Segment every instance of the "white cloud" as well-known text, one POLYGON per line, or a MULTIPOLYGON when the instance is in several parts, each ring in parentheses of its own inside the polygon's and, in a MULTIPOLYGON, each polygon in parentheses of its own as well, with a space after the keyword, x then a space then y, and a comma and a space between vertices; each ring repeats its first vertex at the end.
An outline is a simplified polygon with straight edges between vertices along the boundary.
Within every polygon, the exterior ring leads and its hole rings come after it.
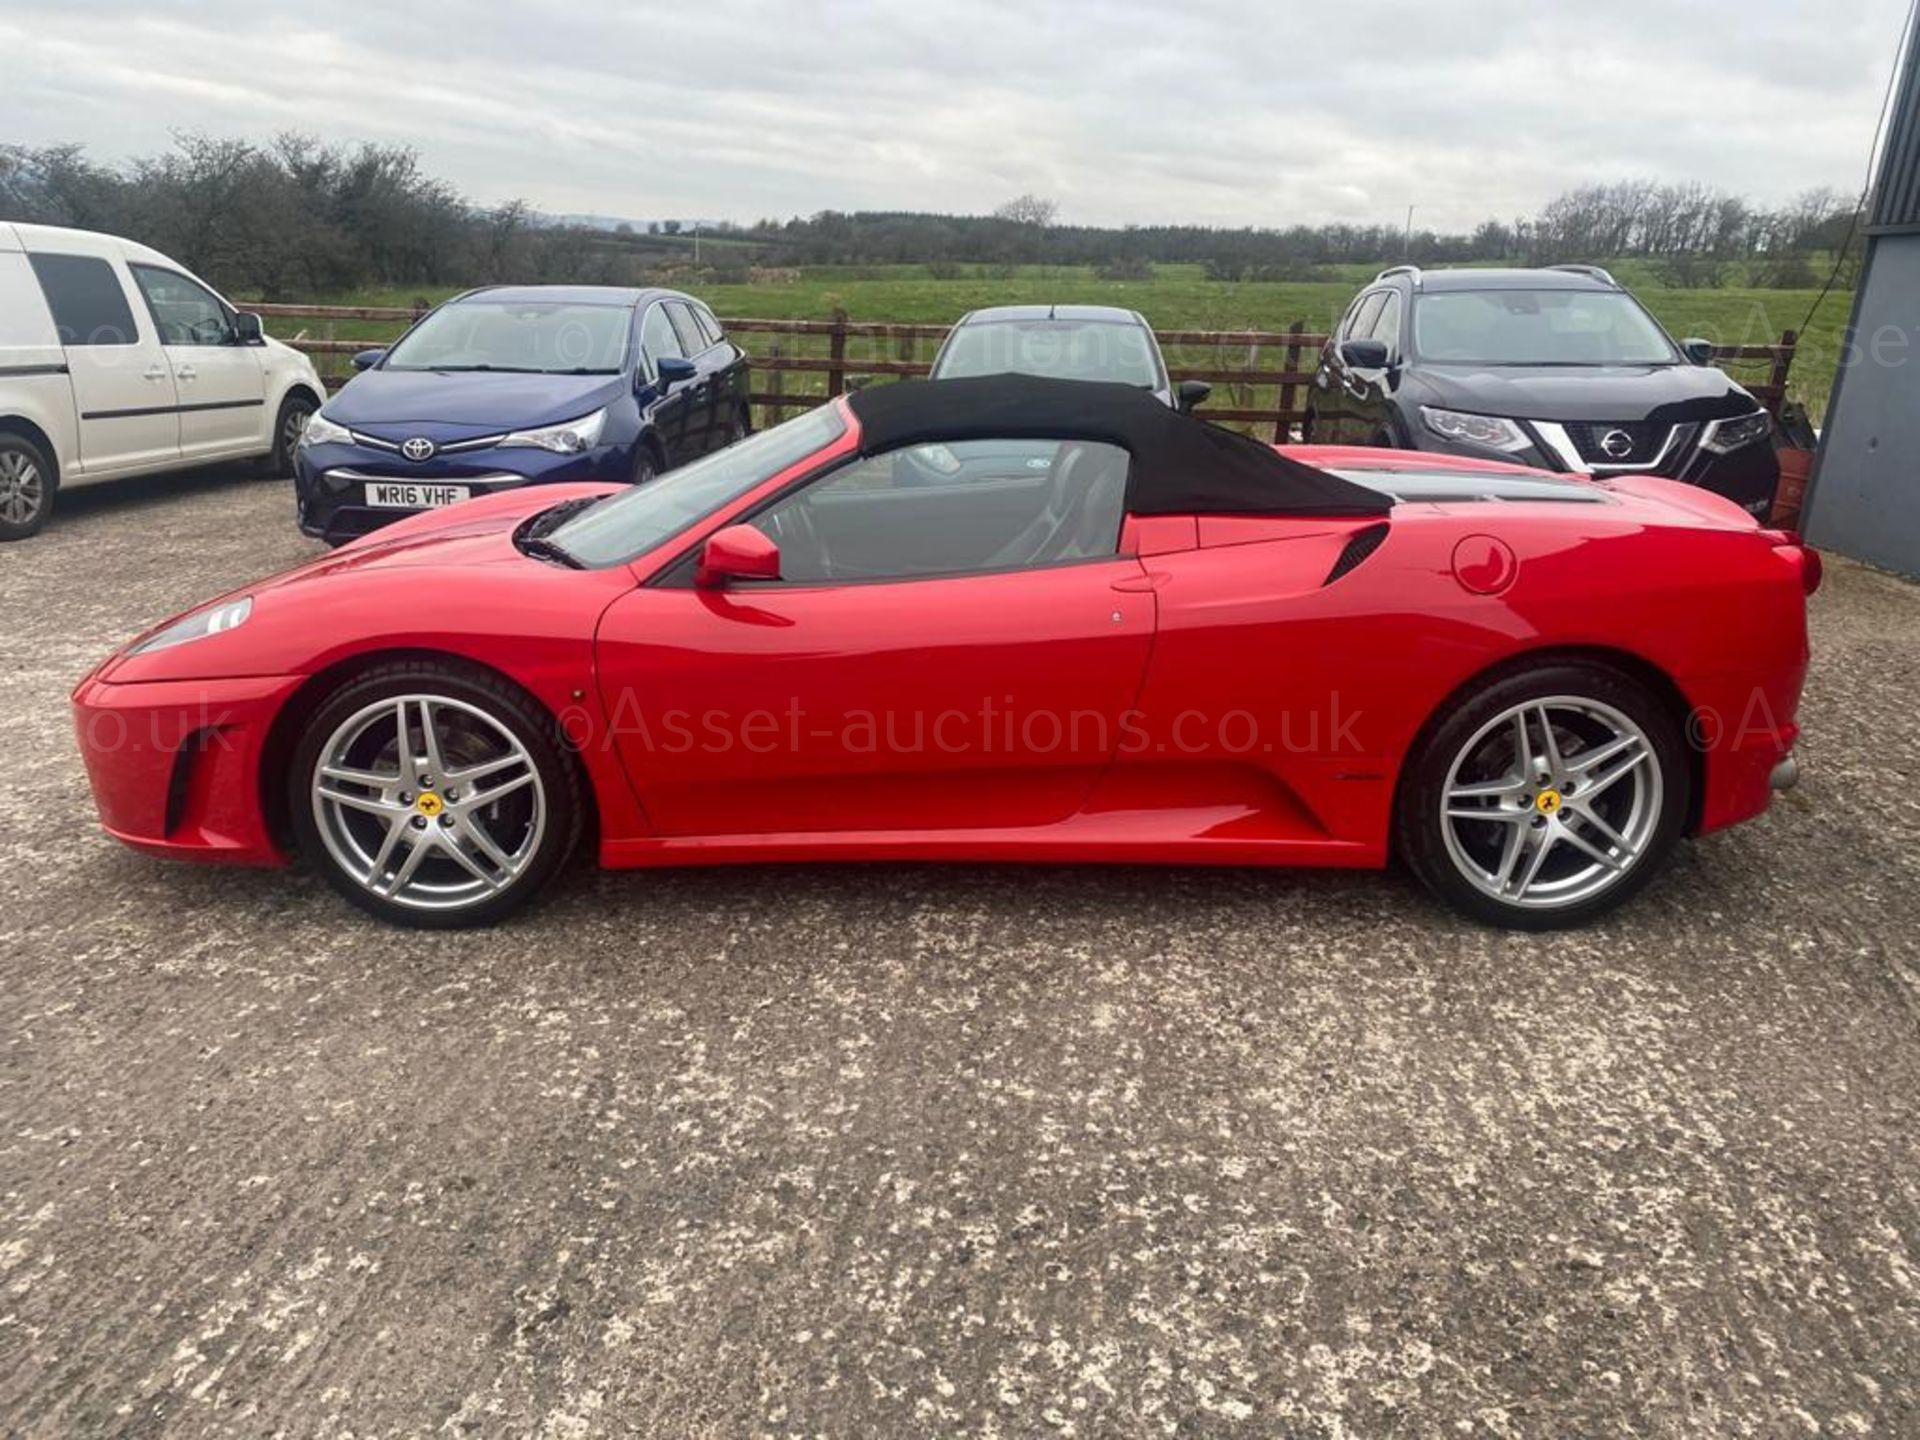
POLYGON ((0 0, 0 52, 9 55, 10 84, 0 95, 0 137, 28 144, 75 140, 112 159, 162 149, 175 128, 263 138, 285 128, 416 145, 426 165, 483 203, 519 196, 552 211, 757 218, 836 207, 981 211, 1022 190, 1056 197, 1064 218, 1094 222, 1396 222, 1415 203, 1418 223, 1447 227, 1529 212, 1567 185, 1626 176, 1703 180, 1768 201, 1815 184, 1857 185, 1904 8, 1903 0, 1614 1, 1604 7, 1535 0, 1378 0, 1368 7, 1248 6, 1241 0, 1098 0, 1053 8, 1004 3, 682 3, 622 9, 577 1, 293 9, 236 0, 169 9, 104 0, 25 10, 0 0))

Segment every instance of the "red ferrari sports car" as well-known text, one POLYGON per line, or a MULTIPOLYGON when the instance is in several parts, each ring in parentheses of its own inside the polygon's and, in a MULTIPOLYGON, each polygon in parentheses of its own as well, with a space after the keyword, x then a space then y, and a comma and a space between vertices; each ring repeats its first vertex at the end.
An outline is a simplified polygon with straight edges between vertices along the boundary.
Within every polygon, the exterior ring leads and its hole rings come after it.
POLYGON ((421 515, 164 623, 103 662, 73 693, 77 731, 105 828, 122 842, 162 855, 266 865, 302 856, 352 901, 389 920, 436 927, 492 922, 534 896, 588 833, 609 867, 825 859, 1017 860, 1371 867, 1398 855, 1437 893, 1482 920, 1531 930, 1585 921, 1647 881, 1677 841, 1753 817, 1789 781, 1817 553, 1709 493, 1650 477, 1595 480, 1431 454, 1267 446, 1181 414, 1126 386, 995 377, 875 388, 835 401, 647 485, 515 491, 421 515))

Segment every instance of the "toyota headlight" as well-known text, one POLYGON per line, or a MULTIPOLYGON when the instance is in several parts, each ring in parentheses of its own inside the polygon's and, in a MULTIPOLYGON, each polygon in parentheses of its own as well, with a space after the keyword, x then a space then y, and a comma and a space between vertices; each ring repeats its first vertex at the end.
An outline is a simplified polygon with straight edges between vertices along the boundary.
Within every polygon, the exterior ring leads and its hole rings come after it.
POLYGON ((1771 417, 1764 409, 1750 414, 1711 422, 1707 427, 1700 442, 1702 448, 1716 454, 1726 454, 1742 446, 1764 438, 1771 433, 1771 417))
POLYGON ((252 597, 243 597, 193 612, 155 632, 139 642, 127 652, 131 655, 147 654, 234 629, 244 622, 251 613, 252 597))
POLYGON ((1433 433, 1453 442, 1469 444, 1506 453, 1520 452, 1532 448, 1533 441, 1514 421, 1501 417, 1487 416, 1422 406, 1421 413, 1426 427, 1433 433))
POLYGON ((606 421, 607 412, 604 408, 583 417, 551 426, 511 432, 497 442, 499 446, 538 448, 561 454, 581 453, 597 444, 606 421))
POLYGON ((334 422, 320 412, 316 412, 308 418, 299 443, 303 447, 322 444, 343 444, 352 442, 352 434, 347 428, 334 422))

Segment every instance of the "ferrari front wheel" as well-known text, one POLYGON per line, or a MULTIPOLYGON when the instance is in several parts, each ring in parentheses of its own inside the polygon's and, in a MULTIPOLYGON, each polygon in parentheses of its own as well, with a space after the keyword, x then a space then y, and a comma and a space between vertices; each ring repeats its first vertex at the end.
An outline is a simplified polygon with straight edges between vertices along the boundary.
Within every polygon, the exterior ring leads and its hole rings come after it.
POLYGON ((1680 836, 1690 803, 1690 777, 1679 722, 1663 699, 1634 677, 1599 663, 1551 663, 1497 679, 1471 694, 1431 729, 1410 759, 1396 817, 1399 848, 1410 867, 1440 896, 1475 918, 1513 929, 1542 930, 1578 925, 1623 902, 1651 878, 1680 836))
POLYGON ((335 692, 313 713, 294 752, 289 801, 302 852, 348 900, 386 920, 427 928, 465 927, 496 922, 532 898, 562 865, 577 843, 583 808, 580 780, 553 722, 529 696, 496 676, 449 663, 409 662, 373 670, 335 692))

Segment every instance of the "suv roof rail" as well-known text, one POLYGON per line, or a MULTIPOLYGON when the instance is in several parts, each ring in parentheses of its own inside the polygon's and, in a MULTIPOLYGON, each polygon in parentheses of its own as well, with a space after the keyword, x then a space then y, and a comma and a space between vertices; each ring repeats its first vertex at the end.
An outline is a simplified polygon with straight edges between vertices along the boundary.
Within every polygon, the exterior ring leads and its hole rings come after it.
POLYGON ((1563 263, 1547 266, 1552 270, 1573 273, 1583 274, 1619 289, 1618 283, 1607 270, 1596 265, 1573 263, 1563 263))
POLYGON ((1376 283, 1396 275, 1406 275, 1411 277, 1413 283, 1418 287, 1422 272, 1420 266, 1408 263, 1389 267, 1380 271, 1375 277, 1372 283, 1376 283))

